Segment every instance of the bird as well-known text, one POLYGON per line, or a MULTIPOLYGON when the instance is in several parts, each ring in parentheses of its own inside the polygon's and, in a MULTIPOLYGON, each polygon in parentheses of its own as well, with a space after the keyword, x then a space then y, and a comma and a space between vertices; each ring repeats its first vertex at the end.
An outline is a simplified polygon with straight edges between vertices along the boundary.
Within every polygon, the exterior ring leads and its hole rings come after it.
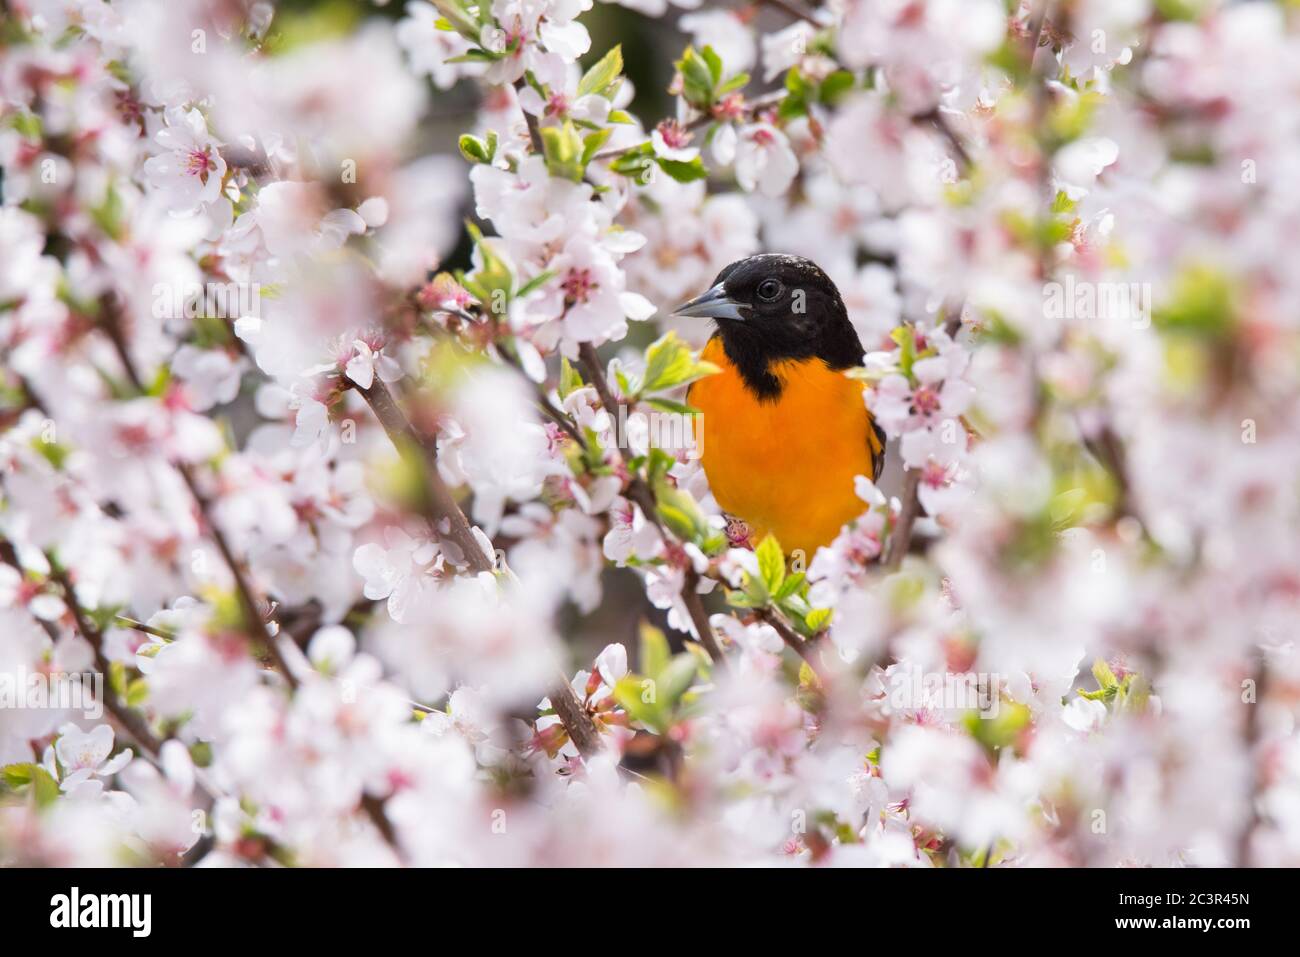
POLYGON ((843 374, 862 363, 864 351, 836 285, 817 264, 803 257, 769 253, 750 256, 724 267, 709 290, 672 310, 677 317, 712 319, 715 328, 700 357, 721 370, 692 383, 685 401, 702 415, 700 457, 712 494, 723 511, 747 524, 754 546, 771 533, 789 556, 800 549, 808 559, 835 539, 844 525, 861 515, 867 504, 856 493, 856 475, 878 480, 884 460, 885 435, 865 406, 862 383, 843 374))

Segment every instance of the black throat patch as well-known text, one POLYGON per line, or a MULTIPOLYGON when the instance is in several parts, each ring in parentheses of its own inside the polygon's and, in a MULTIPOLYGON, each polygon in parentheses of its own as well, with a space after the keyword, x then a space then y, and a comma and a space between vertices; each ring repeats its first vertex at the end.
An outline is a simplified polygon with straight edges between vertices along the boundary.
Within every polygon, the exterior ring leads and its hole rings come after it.
POLYGON ((714 338, 720 338, 725 353, 738 372, 747 388, 762 401, 775 402, 781 395, 783 384, 770 370, 771 358, 753 342, 737 341, 736 337, 724 335, 720 332, 714 332, 714 338))

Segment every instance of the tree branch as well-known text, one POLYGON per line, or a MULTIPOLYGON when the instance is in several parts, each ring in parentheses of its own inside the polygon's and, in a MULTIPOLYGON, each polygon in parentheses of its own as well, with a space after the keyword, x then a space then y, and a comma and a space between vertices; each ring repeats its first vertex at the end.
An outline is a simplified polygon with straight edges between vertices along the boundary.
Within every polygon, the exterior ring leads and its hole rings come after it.
MULTIPOLYGON (((194 499, 209 534, 216 545, 231 573, 246 624, 265 648, 290 688, 296 690, 300 683, 284 657, 275 637, 271 632, 243 568, 214 519, 210 503, 200 489, 189 464, 175 461, 174 465, 194 499)), ((103 326, 128 377, 138 391, 146 391, 131 359, 119 320, 120 316, 114 304, 106 300, 101 302, 104 320, 103 326)), ((391 823, 384 812, 382 802, 362 801, 362 808, 380 833, 397 854, 401 854, 391 823)), ((69 600, 76 606, 70 589, 69 600)))
MULTIPOLYGON (((751 119, 763 110, 779 104, 787 95, 786 90, 778 90, 761 95, 745 105, 745 116, 751 119)), ((633 150, 641 149, 651 144, 651 140, 646 140, 626 147, 612 147, 598 152, 592 157, 593 161, 615 158, 633 150)), ((714 121, 716 117, 710 113, 704 113, 685 123, 685 130, 694 131, 714 121)))
POLYGON ((1247 797, 1246 820, 1237 838, 1234 867, 1244 868, 1252 866, 1254 835, 1261 821, 1259 806, 1260 797, 1267 784, 1259 753, 1262 734, 1259 712, 1262 707, 1268 684, 1268 661, 1261 651, 1260 659, 1253 675, 1255 698, 1249 706, 1243 731, 1243 748, 1251 770, 1247 797))
MULTIPOLYGON (((199 488, 192 470, 186 463, 176 462, 175 466, 194 499, 209 534, 216 545, 232 575, 244 618, 255 639, 264 647, 279 671, 292 689, 297 689, 299 681, 287 663, 278 644, 277 637, 271 633, 265 614, 241 563, 235 556, 225 536, 216 523, 212 511, 211 503, 199 488)), ((269 612, 270 606, 268 601, 265 606, 269 612)))
POLYGON ((805 21, 817 27, 823 26, 817 20, 813 10, 805 6, 798 0, 756 0, 759 4, 773 7, 782 11, 797 21, 805 21))
MULTIPOLYGON (((701 644, 715 661, 726 664, 726 658, 709 622, 708 616, 696 587, 700 579, 693 566, 688 564, 681 595, 689 616, 696 629, 701 644)), ((605 376, 595 349, 589 341, 579 345, 579 361, 595 389, 607 413, 616 417, 623 405, 614 395, 605 376)), ((668 534, 658 516, 656 499, 651 488, 639 474, 630 474, 627 489, 628 497, 638 505, 646 518, 664 535, 668 534)))
MULTIPOLYGON (((210 502, 200 489, 192 469, 187 463, 178 461, 171 463, 178 472, 196 504, 207 532, 217 547, 232 576, 246 626, 264 647, 291 688, 299 686, 297 679, 289 668, 268 626, 261 606, 246 573, 214 518, 210 502)), ((106 296, 101 299, 102 326, 111 343, 128 378, 137 391, 143 394, 147 392, 131 358, 120 321, 120 309, 106 296)))
MULTIPOLYGON (((129 739, 139 747, 157 767, 163 742, 154 735, 143 718, 120 698, 111 683, 111 664, 104 655, 102 634, 77 601, 73 586, 65 571, 47 554, 46 559, 51 569, 51 578, 59 585, 78 631, 92 648, 95 666, 103 680, 102 703, 129 739)), ((7 538, 0 536, 0 560, 11 567, 23 578, 26 574, 18 559, 15 547, 7 538)), ((195 782, 210 804, 219 796, 220 790, 196 767, 195 782)))
POLYGON ((812 655, 812 643, 801 636, 792 629, 783 618, 772 609, 764 607, 755 611, 758 619, 771 626, 778 634, 787 646, 793 650, 820 676, 820 670, 812 655))
POLYGON ((905 473, 903 490, 901 498, 901 510, 889 539, 887 555, 883 564, 887 570, 894 571, 899 568, 910 547, 914 523, 920 508, 919 493, 920 469, 908 469, 905 473))
POLYGON ((469 522, 438 471, 436 444, 418 433, 400 408, 387 386, 377 378, 368 389, 354 386, 366 400, 397 450, 403 457, 416 459, 423 472, 431 513, 430 520, 433 530, 444 543, 449 541, 461 555, 456 564, 466 564, 475 573, 494 572, 494 562, 485 552, 481 543, 475 536, 469 522))
POLYGON ((930 110, 913 116, 913 121, 917 123, 930 124, 942 135, 956 155, 960 169, 963 174, 967 173, 973 164, 969 151, 947 117, 937 105, 930 110))
MULTIPOLYGON (((475 573, 494 572, 494 561, 488 558, 464 514, 438 473, 436 445, 416 432, 384 383, 377 378, 369 389, 356 388, 367 401, 397 450, 402 456, 417 456, 425 477, 431 514, 427 516, 436 533, 455 544, 463 554, 466 562, 475 573), (445 523, 447 530, 444 534, 441 529, 445 523)), ((598 730, 570 685, 568 677, 562 671, 555 687, 549 696, 556 713, 580 753, 586 758, 602 749, 598 730)))
POLYGON ((587 451, 587 443, 574 419, 553 404, 541 384, 535 382, 527 375, 519 358, 505 343, 499 343, 497 351, 509 366, 516 370, 527 383, 534 389, 538 406, 543 413, 576 441, 580 448, 587 451))

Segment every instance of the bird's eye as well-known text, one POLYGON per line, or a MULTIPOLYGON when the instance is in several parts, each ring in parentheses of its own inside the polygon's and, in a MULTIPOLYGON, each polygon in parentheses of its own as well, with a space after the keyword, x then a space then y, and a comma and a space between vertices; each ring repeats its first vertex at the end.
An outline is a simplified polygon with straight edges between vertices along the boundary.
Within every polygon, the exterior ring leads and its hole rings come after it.
POLYGON ((775 302, 780 296, 784 288, 779 280, 769 278, 760 283, 757 289, 757 294, 760 299, 767 302, 775 302))

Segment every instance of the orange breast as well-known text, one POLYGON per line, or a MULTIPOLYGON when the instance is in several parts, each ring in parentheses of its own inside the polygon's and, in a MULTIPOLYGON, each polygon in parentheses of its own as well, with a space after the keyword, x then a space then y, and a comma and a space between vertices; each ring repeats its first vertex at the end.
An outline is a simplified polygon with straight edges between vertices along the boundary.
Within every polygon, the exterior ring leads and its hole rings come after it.
POLYGON ((866 506, 854 493, 854 476, 873 474, 873 449, 879 449, 862 396, 862 386, 816 359, 773 363, 770 371, 785 384, 778 399, 761 402, 746 386, 716 338, 707 345, 702 357, 724 370, 692 385, 688 401, 703 413, 702 463, 715 497, 724 510, 747 521, 757 543, 768 531, 776 536, 787 553, 801 548, 809 561, 816 548, 832 541, 845 523, 860 515, 866 506))

